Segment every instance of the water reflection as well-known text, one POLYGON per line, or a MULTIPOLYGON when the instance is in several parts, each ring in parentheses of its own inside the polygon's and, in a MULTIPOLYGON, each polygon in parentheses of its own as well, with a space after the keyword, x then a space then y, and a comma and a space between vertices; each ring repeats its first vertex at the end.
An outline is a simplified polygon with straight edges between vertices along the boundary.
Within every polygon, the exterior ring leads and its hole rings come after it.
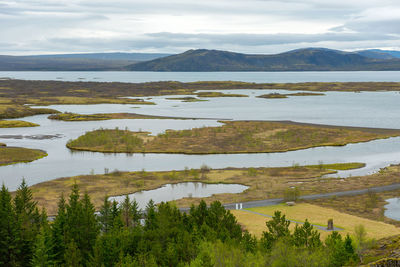
MULTIPOLYGON (((140 209, 144 209, 151 198, 155 203, 165 202, 180 199, 185 197, 194 198, 207 197, 211 196, 215 194, 230 193, 240 193, 246 190, 248 187, 243 185, 237 184, 208 184, 197 182, 186 182, 188 183, 167 184, 157 189, 145 191, 140 191, 136 193, 128 195, 132 201, 134 199, 138 202, 140 209)), ((116 196, 114 197, 110 197, 110 201, 115 200, 120 203, 124 200, 125 196, 116 196)))

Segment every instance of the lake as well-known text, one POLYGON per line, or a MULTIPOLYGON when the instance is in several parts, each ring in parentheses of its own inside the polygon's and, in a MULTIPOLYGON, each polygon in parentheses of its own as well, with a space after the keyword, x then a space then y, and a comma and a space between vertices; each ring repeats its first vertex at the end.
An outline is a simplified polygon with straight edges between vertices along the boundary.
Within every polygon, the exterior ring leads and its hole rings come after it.
POLYGON ((0 78, 7 78, 31 80, 47 80, 70 81, 119 82, 131 82, 136 83, 140 82, 161 81, 179 81, 183 82, 206 81, 237 81, 263 83, 310 82, 366 82, 370 81, 379 82, 400 82, 400 71, 331 71, 309 72, 131 72, 127 71, 81 72, 69 71, 65 72, 55 71, 0 71, 0 78))
MULTIPOLYGON (((246 190, 248 187, 243 185, 237 184, 207 184, 199 182, 185 182, 187 183, 167 184, 154 190, 150 190, 142 191, 128 195, 131 201, 136 200, 138 204, 140 209, 145 210, 147 203, 152 199, 156 204, 163 202, 171 201, 183 198, 198 198, 207 197, 211 196, 215 194, 228 193, 240 193, 246 190)), ((115 196, 109 198, 110 202, 114 200, 120 203, 124 202, 125 196, 115 196)))
MULTIPOLYGON (((255 97, 270 92, 285 93, 285 90, 219 90, 226 93, 233 92, 247 95, 250 97, 218 98, 205 98, 209 101, 184 103, 176 100, 167 100, 168 96, 158 96, 151 99, 158 105, 119 105, 109 104, 87 105, 53 105, 48 107, 63 111, 88 114, 95 113, 130 112, 153 115, 204 118, 211 119, 191 120, 158 119, 154 120, 118 120, 83 122, 68 122, 48 120, 46 114, 23 118, 24 120, 40 124, 41 127, 0 129, 0 136, 6 135, 10 138, 0 138, 0 141, 10 146, 19 146, 46 150, 49 155, 42 159, 29 163, 24 163, 0 167, 0 180, 11 190, 15 190, 24 176, 29 185, 61 177, 93 173, 104 173, 104 169, 126 171, 143 170, 151 171, 172 170, 181 170, 185 168, 199 168, 203 163, 213 168, 240 167, 266 167, 317 164, 321 161, 325 163, 350 162, 363 162, 367 164, 365 168, 356 170, 339 172, 336 176, 345 177, 352 175, 362 175, 374 172, 390 164, 400 163, 400 138, 392 138, 338 147, 322 147, 279 153, 200 155, 162 154, 108 154, 92 152, 73 152, 65 147, 66 142, 94 129, 103 128, 128 128, 133 131, 142 130, 157 134, 169 129, 189 129, 195 127, 222 125, 215 119, 258 120, 290 120, 311 123, 350 126, 356 126, 400 129, 400 94, 396 92, 327 92, 325 96, 311 96, 291 97, 284 99, 264 99, 255 97), (56 138, 40 140, 29 138, 34 135, 54 135, 56 138)), ((102 77, 103 81, 108 79, 122 81, 128 77, 137 77, 142 74, 141 79, 155 80, 170 77, 174 80, 195 79, 211 80, 223 77, 230 80, 253 79, 257 82, 264 81, 275 82, 285 78, 289 81, 332 81, 329 79, 359 81, 377 80, 392 81, 400 80, 400 72, 334 72, 266 73, 183 73, 85 72, 66 72, 64 77, 83 77, 88 80, 95 75, 102 77)), ((33 79, 49 79, 62 75, 57 72, 0 72, 0 76, 33 79)))

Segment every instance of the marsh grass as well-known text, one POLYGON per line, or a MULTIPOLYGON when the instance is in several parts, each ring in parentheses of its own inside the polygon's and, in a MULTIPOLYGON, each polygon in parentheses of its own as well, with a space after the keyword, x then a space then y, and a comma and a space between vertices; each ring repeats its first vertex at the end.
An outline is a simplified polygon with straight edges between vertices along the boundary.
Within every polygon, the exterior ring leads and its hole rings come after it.
POLYGON ((59 113, 59 111, 53 109, 41 108, 31 108, 28 106, 21 105, 15 104, 0 104, 0 119, 15 118, 37 115, 42 114, 50 114, 59 113))
POLYGON ((65 112, 67 113, 61 113, 50 115, 48 119, 56 120, 69 121, 94 121, 101 120, 124 119, 174 119, 191 120, 195 120, 195 118, 174 117, 162 116, 156 116, 148 115, 133 113, 110 113, 88 114, 80 114, 65 112))
POLYGON ((44 157, 47 156, 47 153, 41 150, 32 149, 17 147, 11 147, 1 146, 0 144, 0 166, 3 165, 7 165, 19 163, 24 162, 30 162, 44 157))
MULTIPOLYGON (((181 171, 175 171, 153 172, 148 171, 126 172, 116 171, 101 175, 84 175, 73 177, 56 179, 38 184, 31 187, 40 205, 44 206, 50 213, 55 211, 58 197, 62 193, 69 194, 70 186, 76 182, 82 188, 82 192, 88 191, 97 209, 103 202, 105 194, 111 196, 128 194, 143 190, 148 190, 157 188, 169 183, 187 182, 191 182, 241 184, 249 186, 249 189, 239 194, 220 194, 207 198, 206 201, 217 200, 227 203, 231 203, 237 201, 247 201, 279 197, 283 197, 285 190, 291 186, 290 182, 295 182, 302 181, 300 190, 305 194, 319 192, 319 188, 311 189, 321 185, 319 180, 321 176, 336 171, 303 166, 296 168, 291 167, 271 168, 253 168, 257 171, 257 176, 253 176, 253 171, 248 172, 248 169, 236 169, 232 168, 224 169, 212 169, 204 167, 199 169, 192 169, 186 168, 181 171)), ((198 197, 191 199, 181 199, 176 202, 181 206, 187 207, 199 201, 198 197)), ((331 178, 332 183, 327 186, 329 190, 334 190, 338 182, 331 178)))
POLYGON ((290 123, 261 121, 223 121, 224 125, 217 127, 194 128, 189 130, 168 130, 156 136, 151 136, 146 133, 138 133, 120 130, 96 130, 85 134, 74 140, 70 141, 67 145, 70 149, 105 152, 157 153, 209 154, 226 153, 254 153, 283 152, 321 146, 341 146, 351 143, 363 142, 400 135, 400 130, 392 130, 361 128, 320 126, 290 123))
POLYGON ((26 127, 34 127, 39 126, 38 124, 24 121, 16 120, 0 120, 0 128, 9 128, 26 127))

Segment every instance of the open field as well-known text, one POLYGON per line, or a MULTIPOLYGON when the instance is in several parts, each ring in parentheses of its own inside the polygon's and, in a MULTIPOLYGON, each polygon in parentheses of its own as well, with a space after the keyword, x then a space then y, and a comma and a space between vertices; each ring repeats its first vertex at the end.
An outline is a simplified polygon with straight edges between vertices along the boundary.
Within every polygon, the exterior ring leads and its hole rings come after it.
POLYGON ((321 146, 341 146, 351 143, 363 142, 396 136, 400 136, 400 130, 345 127, 333 127, 281 122, 255 121, 223 121, 224 125, 217 127, 194 128, 189 130, 168 130, 164 133, 153 136, 143 133, 137 133, 126 130, 108 130, 102 129, 89 132, 66 144, 69 149, 104 152, 153 153, 212 154, 227 153, 252 153, 283 152, 321 146))
POLYGON ((386 217, 384 215, 385 208, 383 207, 388 203, 384 200, 391 198, 400 196, 400 190, 393 190, 395 191, 379 192, 372 192, 365 194, 354 196, 334 197, 325 199, 309 200, 305 202, 323 207, 331 208, 336 210, 342 212, 369 219, 381 221, 395 225, 400 227, 400 222, 386 217), (342 204, 346 202, 346 205, 342 204))
MULTIPOLYGON (((265 207, 252 208, 248 210, 272 216, 276 210, 278 210, 285 214, 287 219, 302 222, 304 222, 307 218, 310 223, 326 227, 328 219, 333 219, 334 225, 345 230, 339 231, 342 235, 348 234, 353 235, 355 226, 362 224, 366 228, 368 238, 372 238, 379 239, 400 234, 400 228, 386 223, 367 219, 344 213, 332 209, 304 203, 293 206, 288 206, 284 204, 265 207)), ((232 212, 237 218, 239 223, 241 224, 252 233, 260 237, 262 233, 266 229, 265 224, 270 218, 240 210, 233 210, 232 212)), ((318 230, 321 234, 322 240, 331 232, 318 230)), ((291 227, 294 228, 295 223, 291 222, 291 227)))
POLYGON ((47 153, 41 150, 32 149, 17 147, 11 147, 1 146, 0 144, 0 166, 3 165, 7 165, 19 163, 24 162, 30 162, 44 157, 47 156, 47 153))
POLYGON ((24 121, 16 120, 0 120, 0 128, 8 128, 25 127, 35 127, 40 125, 33 123, 24 121))
POLYGON ((192 120, 196 120, 197 118, 174 117, 160 116, 156 116, 148 115, 133 113, 113 113, 91 114, 87 114, 65 113, 59 113, 57 114, 51 115, 47 118, 54 120, 71 121, 93 121, 100 120, 123 119, 173 119, 192 120))

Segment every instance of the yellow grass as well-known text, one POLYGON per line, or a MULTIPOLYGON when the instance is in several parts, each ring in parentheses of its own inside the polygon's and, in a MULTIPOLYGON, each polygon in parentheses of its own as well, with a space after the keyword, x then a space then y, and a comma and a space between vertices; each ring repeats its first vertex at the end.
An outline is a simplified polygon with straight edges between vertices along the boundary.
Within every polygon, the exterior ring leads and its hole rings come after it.
MULTIPOLYGON (((328 219, 333 219, 335 226, 345 229, 339 233, 354 235, 354 230, 355 226, 362 224, 366 229, 368 237, 378 239, 400 234, 400 228, 393 225, 377 221, 367 219, 339 212, 335 210, 305 203, 301 203, 294 206, 288 206, 284 204, 264 207, 251 208, 249 210, 272 216, 276 210, 278 210, 285 214, 287 219, 303 222, 307 219, 310 223, 323 226, 326 226, 328 219)), ((265 222, 271 219, 270 218, 240 210, 234 210, 233 213, 241 224, 253 234, 257 236, 261 236, 262 232, 266 230, 265 222)), ((318 230, 321 234, 321 238, 324 239, 330 232, 318 230)), ((295 223, 291 223, 291 227, 294 227, 295 223)))
POLYGON ((8 128, 25 127, 35 127, 40 125, 33 123, 24 121, 16 120, 0 120, 0 128, 8 128))

